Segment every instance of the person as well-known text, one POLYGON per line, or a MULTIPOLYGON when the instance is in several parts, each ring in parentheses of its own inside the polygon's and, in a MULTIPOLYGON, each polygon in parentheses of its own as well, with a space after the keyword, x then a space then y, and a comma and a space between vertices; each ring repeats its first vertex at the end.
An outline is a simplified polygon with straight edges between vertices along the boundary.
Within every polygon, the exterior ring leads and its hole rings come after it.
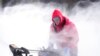
POLYGON ((77 56, 77 51, 78 53, 77 48, 78 41, 79 39, 78 32, 74 23, 69 20, 69 18, 64 16, 59 9, 55 9, 52 15, 52 23, 50 27, 50 45, 48 46, 52 46, 50 48, 54 47, 52 48, 64 49, 65 51, 66 48, 71 50, 69 52, 70 54, 70 56, 77 56))

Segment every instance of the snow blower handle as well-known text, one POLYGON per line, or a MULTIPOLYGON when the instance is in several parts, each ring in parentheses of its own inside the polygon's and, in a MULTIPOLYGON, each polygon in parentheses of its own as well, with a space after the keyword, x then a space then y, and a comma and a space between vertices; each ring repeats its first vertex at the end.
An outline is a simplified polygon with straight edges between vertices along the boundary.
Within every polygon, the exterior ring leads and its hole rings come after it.
POLYGON ((25 54, 27 56, 29 53, 28 49, 27 49, 23 47, 19 48, 17 47, 13 44, 9 45, 9 47, 13 54, 13 56, 24 56, 21 54, 25 54))

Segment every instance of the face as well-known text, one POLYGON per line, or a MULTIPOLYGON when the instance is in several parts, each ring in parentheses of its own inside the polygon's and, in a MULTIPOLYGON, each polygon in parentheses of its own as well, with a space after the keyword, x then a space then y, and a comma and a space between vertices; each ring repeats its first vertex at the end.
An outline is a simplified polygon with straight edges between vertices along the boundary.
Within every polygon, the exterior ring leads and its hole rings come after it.
POLYGON ((55 17, 53 20, 55 25, 59 25, 60 23, 60 18, 59 17, 55 17))

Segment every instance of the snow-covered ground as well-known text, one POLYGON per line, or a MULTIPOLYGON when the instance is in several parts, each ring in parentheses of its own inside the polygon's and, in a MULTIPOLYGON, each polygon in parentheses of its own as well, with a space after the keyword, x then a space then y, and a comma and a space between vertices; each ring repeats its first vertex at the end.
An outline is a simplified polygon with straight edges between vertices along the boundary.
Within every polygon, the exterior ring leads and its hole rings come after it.
MULTIPOLYGON (((44 7, 44 5, 42 4, 23 4, 25 5, 19 4, 21 5, 17 5, 12 7, 7 7, 3 10, 5 11, 1 11, 0 16, 0 56, 12 56, 12 54, 9 49, 9 44, 15 44, 20 47, 23 46, 29 49, 39 49, 43 47, 44 45, 45 49, 48 45, 49 31, 49 30, 51 22, 52 21, 50 21, 53 10, 55 7, 49 5, 49 4, 44 7)), ((100 47, 99 43, 100 43, 99 39, 100 33, 99 35, 100 31, 100 8, 99 3, 94 3, 92 7, 91 5, 90 7, 85 9, 79 8, 77 6, 75 7, 76 11, 76 14, 69 15, 70 20, 74 22, 75 23, 79 33, 80 39, 79 37, 78 51, 79 49, 78 55, 81 56, 100 56, 100 47)), ((66 15, 67 15, 64 9, 62 9, 63 13, 66 15)), ((61 8, 60 5, 59 8, 61 8)), ((35 56, 37 56, 36 54, 35 56)))

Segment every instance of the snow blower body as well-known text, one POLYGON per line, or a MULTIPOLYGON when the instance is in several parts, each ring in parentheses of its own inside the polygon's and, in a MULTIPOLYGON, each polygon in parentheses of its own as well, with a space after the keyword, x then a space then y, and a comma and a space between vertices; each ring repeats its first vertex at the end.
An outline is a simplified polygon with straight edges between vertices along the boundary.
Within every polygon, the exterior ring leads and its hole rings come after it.
POLYGON ((30 53, 37 53, 38 55, 39 56, 61 56, 58 50, 52 49, 53 50, 49 49, 36 50, 30 50, 23 47, 19 48, 14 45, 9 45, 10 49, 13 54, 13 56, 23 56, 24 53, 26 56, 33 56, 35 55, 30 55, 30 53))

